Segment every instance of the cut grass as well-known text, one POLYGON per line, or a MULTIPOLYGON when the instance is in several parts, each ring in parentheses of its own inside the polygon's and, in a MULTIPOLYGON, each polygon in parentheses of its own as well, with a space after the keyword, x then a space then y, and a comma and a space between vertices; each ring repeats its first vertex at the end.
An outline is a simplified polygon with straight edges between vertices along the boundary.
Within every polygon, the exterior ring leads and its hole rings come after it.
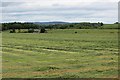
POLYGON ((117 77, 118 71, 117 73, 118 67, 118 34, 117 36, 118 30, 116 29, 110 29, 102 30, 88 29, 90 30, 84 29, 81 30, 77 29, 69 29, 67 30, 51 30, 47 32, 49 33, 41 34, 15 33, 11 33, 3 32, 3 41, 2 45, 3 49, 3 78, 53 78, 57 77, 57 78, 61 77, 68 78, 108 78, 117 77), (77 31, 77 34, 74 34, 75 31, 77 31))

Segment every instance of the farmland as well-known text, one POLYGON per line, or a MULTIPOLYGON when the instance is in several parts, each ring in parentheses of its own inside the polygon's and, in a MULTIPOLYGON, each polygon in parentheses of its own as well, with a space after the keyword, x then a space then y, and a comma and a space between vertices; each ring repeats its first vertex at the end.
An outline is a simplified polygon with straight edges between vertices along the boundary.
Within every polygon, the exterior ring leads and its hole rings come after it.
POLYGON ((2 41, 3 69, 3 78, 61 78, 59 77, 66 78, 114 78, 118 77, 118 30, 116 29, 60 29, 54 30, 48 30, 48 33, 10 33, 6 31, 2 33, 2 41))

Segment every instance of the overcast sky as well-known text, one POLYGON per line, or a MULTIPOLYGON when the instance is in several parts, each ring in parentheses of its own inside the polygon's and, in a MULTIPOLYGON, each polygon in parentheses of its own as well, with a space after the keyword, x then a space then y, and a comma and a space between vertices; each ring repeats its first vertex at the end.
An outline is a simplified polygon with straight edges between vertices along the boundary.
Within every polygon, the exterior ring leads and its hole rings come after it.
POLYGON ((3 0, 2 3, 2 7, 1 5, 2 11, 2 22, 16 22, 14 21, 21 22, 36 22, 53 21, 57 21, 74 22, 98 22, 109 23, 113 23, 117 21, 118 21, 118 1, 120 0, 102 0, 104 1, 96 0, 62 0, 28 0, 19 0, 21 1, 15 0, 3 0))

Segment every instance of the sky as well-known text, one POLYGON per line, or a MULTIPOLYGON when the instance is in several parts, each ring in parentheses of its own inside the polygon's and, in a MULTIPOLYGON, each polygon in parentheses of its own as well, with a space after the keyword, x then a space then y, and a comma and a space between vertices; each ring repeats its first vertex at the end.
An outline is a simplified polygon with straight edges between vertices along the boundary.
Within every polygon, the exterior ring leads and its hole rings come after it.
POLYGON ((95 22, 112 23, 116 23, 114 22, 118 21, 118 1, 120 0, 38 0, 40 1, 36 0, 2 0, 2 2, 0 7, 1 13, 0 11, 1 16, 0 18, 2 18, 1 22, 41 22, 56 21, 73 22, 95 22))

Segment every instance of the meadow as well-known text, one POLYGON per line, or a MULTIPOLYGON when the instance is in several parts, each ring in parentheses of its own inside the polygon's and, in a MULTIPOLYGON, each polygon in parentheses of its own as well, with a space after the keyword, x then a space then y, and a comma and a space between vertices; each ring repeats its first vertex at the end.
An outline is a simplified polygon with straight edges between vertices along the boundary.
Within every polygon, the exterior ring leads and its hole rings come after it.
POLYGON ((48 33, 11 33, 7 32, 7 31, 2 33, 2 51, 3 58, 2 56, 3 66, 3 78, 61 78, 59 77, 66 78, 117 78, 118 76, 118 30, 116 29, 62 29, 58 29, 56 30, 48 30, 48 33))

